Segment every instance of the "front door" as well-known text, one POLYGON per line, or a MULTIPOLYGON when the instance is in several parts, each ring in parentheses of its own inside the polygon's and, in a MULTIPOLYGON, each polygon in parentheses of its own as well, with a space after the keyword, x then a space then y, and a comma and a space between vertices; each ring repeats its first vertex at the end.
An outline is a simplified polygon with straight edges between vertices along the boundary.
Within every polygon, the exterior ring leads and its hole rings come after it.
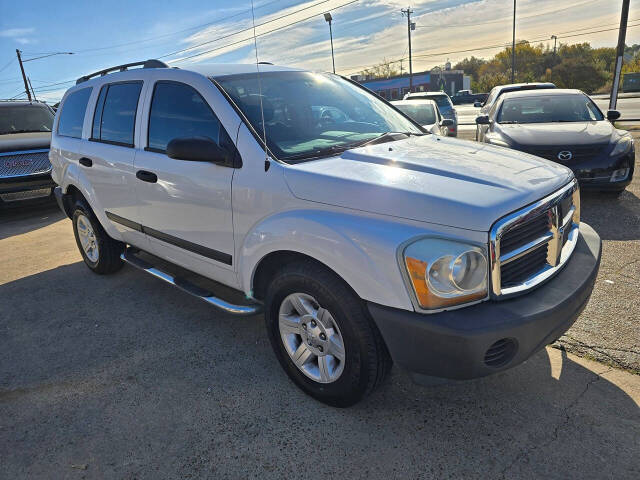
POLYGON ((169 158, 166 154, 166 147, 171 139, 182 137, 207 136, 224 148, 234 148, 231 139, 202 95, 191 86, 173 81, 157 81, 153 87, 147 132, 147 147, 136 152, 134 167, 137 177, 136 187, 144 231, 151 246, 151 252, 169 261, 206 276, 225 282, 235 278, 233 273, 234 249, 231 195, 232 180, 234 169, 207 162, 188 161, 169 158))

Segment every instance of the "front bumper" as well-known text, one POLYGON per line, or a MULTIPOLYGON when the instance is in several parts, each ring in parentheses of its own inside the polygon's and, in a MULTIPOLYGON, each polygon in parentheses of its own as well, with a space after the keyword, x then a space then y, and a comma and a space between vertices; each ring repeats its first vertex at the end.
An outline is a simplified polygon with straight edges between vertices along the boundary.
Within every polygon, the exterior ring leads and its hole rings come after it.
POLYGON ((432 314, 421 314, 368 303, 368 308, 385 341, 395 363, 405 369, 417 374, 454 379, 469 379, 489 375, 512 367, 521 363, 538 351, 561 336, 574 322, 586 305, 591 294, 599 267, 601 252, 601 240, 597 233, 587 224, 581 223, 579 239, 571 258, 560 272, 545 284, 521 296, 501 301, 489 301, 465 308, 432 314), (497 362, 495 354, 497 350, 506 352, 503 363, 497 362))
MULTIPOLYGON (((14 194, 26 193, 28 198, 28 193, 37 190, 49 189, 52 190, 55 185, 51 177, 50 171, 46 173, 25 176, 7 177, 0 179, 0 195, 5 195, 18 198, 19 196, 14 194)), ((24 200, 3 201, 0 196, 0 208, 4 206, 6 207, 14 205, 23 205, 27 202, 36 202, 49 199, 50 195, 24 200)), ((49 194, 53 193, 50 190, 49 194)))

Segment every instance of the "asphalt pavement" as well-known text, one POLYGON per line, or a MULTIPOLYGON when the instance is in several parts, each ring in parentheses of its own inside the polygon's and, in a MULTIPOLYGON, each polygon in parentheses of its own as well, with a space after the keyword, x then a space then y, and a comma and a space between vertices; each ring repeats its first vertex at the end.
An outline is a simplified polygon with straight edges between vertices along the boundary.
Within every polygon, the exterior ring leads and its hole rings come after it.
POLYGON ((55 207, 2 215, 0 228, 0 478, 115 478, 119 479, 166 478, 534 478, 631 479, 640 478, 640 324, 640 180, 637 176, 633 186, 618 199, 583 195, 583 219, 594 226, 604 240, 602 265, 590 304, 560 343, 538 353, 523 365, 485 379, 425 387, 412 384, 407 374, 395 367, 388 381, 369 398, 351 409, 340 410, 321 405, 298 390, 282 372, 269 346, 262 316, 235 318, 219 313, 207 305, 129 266, 110 276, 96 276, 85 267, 75 245, 71 224, 55 207))

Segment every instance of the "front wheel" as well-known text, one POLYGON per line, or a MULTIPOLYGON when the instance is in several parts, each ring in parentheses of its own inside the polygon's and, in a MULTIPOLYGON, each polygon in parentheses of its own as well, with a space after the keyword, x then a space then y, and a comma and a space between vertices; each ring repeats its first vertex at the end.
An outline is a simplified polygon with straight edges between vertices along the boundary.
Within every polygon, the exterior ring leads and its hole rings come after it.
POLYGON ((109 237, 96 217, 88 205, 83 200, 79 200, 75 203, 72 217, 73 227, 76 242, 85 263, 93 272, 100 274, 108 274, 113 273, 121 268, 123 264, 120 256, 124 249, 124 244, 109 237))
POLYGON ((323 403, 339 407, 346 407, 355 404, 375 389, 383 380, 391 366, 391 360, 380 334, 371 320, 363 303, 342 280, 330 271, 312 262, 302 262, 285 266, 273 278, 267 290, 265 306, 265 318, 270 340, 279 361, 290 378, 305 392, 323 403))

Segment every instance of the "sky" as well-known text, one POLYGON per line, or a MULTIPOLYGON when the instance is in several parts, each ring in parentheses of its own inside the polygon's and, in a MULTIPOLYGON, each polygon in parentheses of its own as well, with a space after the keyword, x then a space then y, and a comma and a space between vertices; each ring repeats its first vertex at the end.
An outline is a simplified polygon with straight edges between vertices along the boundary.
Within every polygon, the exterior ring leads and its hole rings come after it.
MULTIPOLYGON (((253 33, 254 17, 258 56, 261 61, 325 71, 332 69, 328 26, 322 14, 328 11, 332 14, 336 72, 345 76, 386 60, 403 59, 402 68, 407 71, 407 22, 400 9, 411 7, 416 28, 412 33, 413 71, 418 72, 471 56, 490 58, 512 39, 512 0, 254 0, 253 15, 251 0, 152 0, 68 1, 32 0, 28 3, 0 0, 0 98, 19 96, 23 87, 15 50, 23 51, 25 70, 39 99, 56 102, 79 76, 112 66, 156 57, 174 66, 185 68, 195 63, 256 63, 253 33), (34 58, 56 52, 74 52, 38 59, 34 58)), ((562 43, 590 42, 594 47, 616 45, 622 0, 517 0, 516 38, 553 45, 550 36, 555 34, 562 43)), ((640 43, 640 7, 632 0, 626 44, 640 43)))

